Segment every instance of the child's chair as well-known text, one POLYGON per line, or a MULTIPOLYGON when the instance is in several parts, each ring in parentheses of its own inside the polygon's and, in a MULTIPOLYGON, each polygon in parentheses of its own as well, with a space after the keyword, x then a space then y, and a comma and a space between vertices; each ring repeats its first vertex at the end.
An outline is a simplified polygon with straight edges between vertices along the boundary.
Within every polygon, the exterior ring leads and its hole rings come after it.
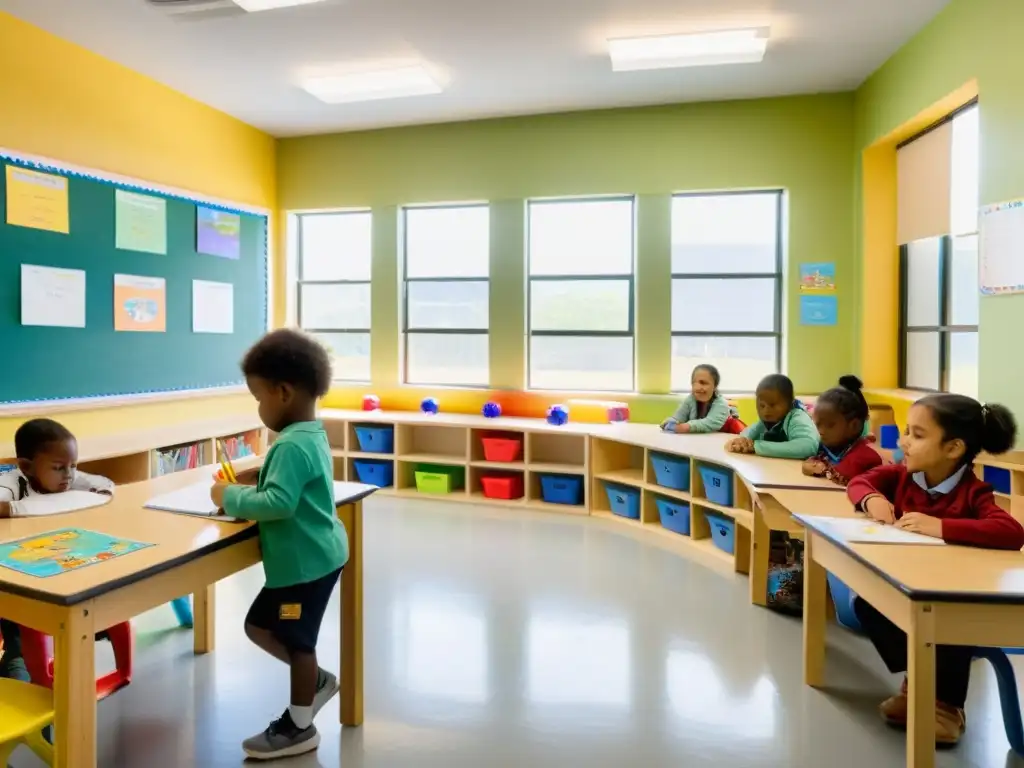
MULTIPOLYGON (((114 649, 115 670, 97 680, 97 699, 102 700, 129 684, 132 676, 134 645, 132 628, 130 622, 122 622, 97 635, 97 639, 108 639, 114 649)), ((38 631, 25 627, 21 627, 21 638, 22 654, 33 683, 49 689, 53 688, 54 663, 52 638, 38 631)))
POLYGON ((171 604, 177 620, 182 627, 187 628, 192 628, 194 624, 194 619, 189 596, 185 596, 173 600, 171 604))
POLYGON ((54 718, 52 693, 42 687, 9 679, 0 678, 0 766, 6 766, 11 755, 17 746, 24 743, 48 766, 53 766, 53 749, 42 737, 42 730, 51 725, 54 718))

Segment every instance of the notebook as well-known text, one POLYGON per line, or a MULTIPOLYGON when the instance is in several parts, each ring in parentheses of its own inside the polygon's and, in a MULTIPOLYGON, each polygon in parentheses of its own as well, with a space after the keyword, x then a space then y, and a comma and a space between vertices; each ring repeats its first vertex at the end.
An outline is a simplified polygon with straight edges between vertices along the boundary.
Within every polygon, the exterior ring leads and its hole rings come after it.
MULTIPOLYGON (((144 506, 149 509, 174 513, 206 517, 217 516, 219 521, 233 521, 237 519, 219 514, 210 497, 211 484, 207 482, 199 482, 150 499, 144 506)), ((340 504, 367 491, 376 490, 376 487, 358 483, 334 481, 335 504, 340 504)))
POLYGON ((905 544, 939 546, 946 545, 944 540, 907 531, 871 520, 859 518, 813 517, 814 525, 848 543, 895 544, 905 544))

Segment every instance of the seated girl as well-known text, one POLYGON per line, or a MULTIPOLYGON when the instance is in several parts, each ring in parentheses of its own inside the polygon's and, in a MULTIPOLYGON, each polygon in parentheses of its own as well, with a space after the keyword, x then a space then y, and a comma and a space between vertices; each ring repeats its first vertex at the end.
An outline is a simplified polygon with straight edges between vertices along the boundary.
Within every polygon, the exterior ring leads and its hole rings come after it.
MULTIPOLYGON (((1002 405, 983 405, 968 397, 952 394, 935 394, 917 401, 909 411, 907 429, 902 441, 905 463, 878 467, 850 481, 847 491, 850 501, 871 518, 916 533, 942 539, 948 543, 1016 551, 1024 547, 1024 527, 996 504, 992 488, 973 474, 972 463, 982 449, 995 455, 1009 450, 1015 443, 1017 428, 1012 414, 1002 405)), ((967 725, 964 712, 974 648, 938 645, 935 651, 936 683, 936 742, 945 745, 957 744, 967 725)), ((894 673, 907 671, 907 641, 905 633, 869 603, 858 597, 853 603, 856 615, 888 669, 894 673)), ((908 718, 907 682, 905 677, 900 693, 881 703, 879 712, 890 725, 905 726, 908 718)))
POLYGON ((702 364, 695 367, 691 375, 691 394, 680 404, 675 413, 661 424, 661 429, 667 432, 701 434, 716 432, 738 433, 744 427, 738 417, 738 413, 718 390, 721 375, 715 366, 708 364, 702 364))
POLYGON ((851 479, 882 464, 882 458, 865 435, 869 412, 868 405, 862 391, 862 382, 855 376, 850 375, 840 378, 838 387, 832 388, 818 397, 813 413, 820 440, 819 452, 804 462, 803 471, 805 475, 823 477, 845 487, 851 479))
POLYGON ((726 444, 726 450, 738 453, 745 453, 768 457, 796 459, 806 459, 816 454, 819 446, 818 432, 811 418, 795 398, 793 383, 786 375, 772 374, 763 378, 757 387, 756 398, 759 421, 744 430, 741 435, 726 444))

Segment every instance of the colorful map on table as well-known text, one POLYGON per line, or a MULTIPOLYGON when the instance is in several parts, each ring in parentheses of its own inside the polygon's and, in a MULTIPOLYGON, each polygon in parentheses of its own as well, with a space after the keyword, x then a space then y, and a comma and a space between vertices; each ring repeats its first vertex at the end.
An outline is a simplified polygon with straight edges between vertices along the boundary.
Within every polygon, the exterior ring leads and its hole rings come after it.
POLYGON ((152 546, 152 544, 117 538, 104 534, 78 528, 65 528, 14 541, 0 543, 0 566, 34 577, 45 578, 78 569, 109 560, 152 546))

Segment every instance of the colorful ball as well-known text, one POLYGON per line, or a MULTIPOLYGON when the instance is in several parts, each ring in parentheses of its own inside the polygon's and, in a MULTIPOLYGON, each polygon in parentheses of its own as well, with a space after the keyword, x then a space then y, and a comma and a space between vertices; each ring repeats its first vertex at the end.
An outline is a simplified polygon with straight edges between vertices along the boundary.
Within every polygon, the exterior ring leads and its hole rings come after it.
POLYGON ((437 414, 439 411, 439 404, 437 399, 432 397, 427 397, 421 403, 421 411, 426 414, 437 414))
POLYGON ((566 424, 569 419, 569 411, 567 407, 561 404, 557 404, 550 407, 547 411, 547 415, 546 419, 549 424, 559 426, 566 424))
POLYGON ((501 416, 502 411, 501 407, 497 402, 490 401, 485 403, 482 409, 482 415, 487 418, 497 418, 501 416))
POLYGON ((380 410, 381 406, 380 399, 377 395, 364 395, 362 402, 362 411, 369 411, 380 410))

